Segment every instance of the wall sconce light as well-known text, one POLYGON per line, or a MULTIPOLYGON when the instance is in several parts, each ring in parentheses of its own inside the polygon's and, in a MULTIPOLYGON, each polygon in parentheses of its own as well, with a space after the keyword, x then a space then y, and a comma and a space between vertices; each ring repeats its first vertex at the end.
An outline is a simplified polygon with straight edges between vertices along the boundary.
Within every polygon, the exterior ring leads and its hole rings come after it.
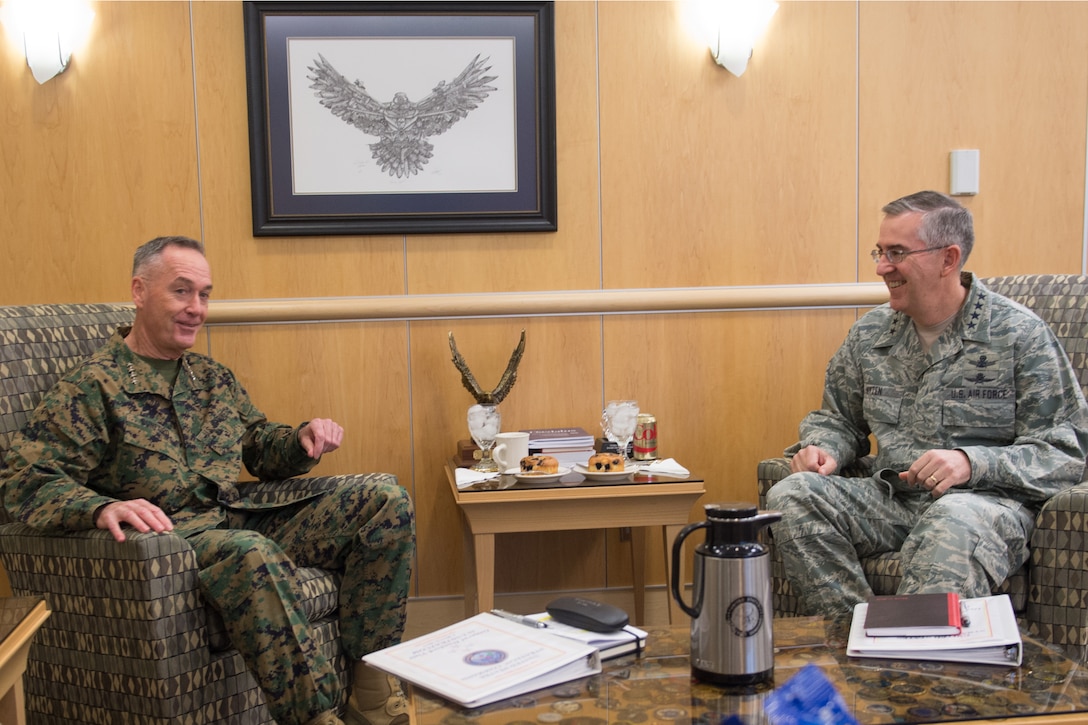
POLYGON ((715 61, 737 77, 743 74, 751 57, 754 44, 764 31, 778 7, 778 3, 771 0, 718 0, 707 5, 704 10, 713 16, 707 18, 711 32, 717 31, 709 43, 710 51, 715 61))
POLYGON ((35 79, 42 84, 65 70, 68 66, 72 52, 81 46, 88 36, 94 14, 86 0, 5 0, 0 10, 0 19, 13 42, 22 46, 29 66, 35 79))

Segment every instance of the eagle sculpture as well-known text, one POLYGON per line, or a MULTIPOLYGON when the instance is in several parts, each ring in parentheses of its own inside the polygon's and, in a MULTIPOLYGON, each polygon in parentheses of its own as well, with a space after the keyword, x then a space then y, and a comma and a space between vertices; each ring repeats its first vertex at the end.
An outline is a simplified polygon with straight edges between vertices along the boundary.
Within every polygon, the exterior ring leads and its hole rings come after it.
POLYGON ((428 96, 418 102, 412 102, 404 92, 396 92, 390 102, 382 103, 370 95, 361 81, 350 82, 319 53, 308 78, 319 102, 335 115, 368 135, 377 136, 380 141, 369 145, 373 157, 390 176, 405 178, 418 173, 432 158, 434 146, 427 139, 445 132, 486 99, 497 88, 487 85, 498 77, 485 75, 492 68, 478 54, 458 76, 449 82, 440 81, 428 96))
POLYGON ((484 391, 479 384, 458 349, 452 331, 448 332, 448 339, 454 365, 460 371, 463 385, 473 396, 477 403, 498 405, 509 393, 517 379, 517 370, 523 355, 525 347, 525 331, 522 329, 519 343, 513 352, 497 386, 492 391, 484 391))

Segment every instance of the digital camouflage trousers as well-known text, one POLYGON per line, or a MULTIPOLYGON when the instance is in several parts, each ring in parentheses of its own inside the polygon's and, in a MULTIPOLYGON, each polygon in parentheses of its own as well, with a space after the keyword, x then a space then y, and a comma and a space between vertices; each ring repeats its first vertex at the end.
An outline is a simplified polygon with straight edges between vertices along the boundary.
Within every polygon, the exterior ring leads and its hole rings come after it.
POLYGON ((229 511, 227 527, 208 530, 189 536, 200 566, 200 582, 203 594, 221 614, 233 645, 239 650, 264 693, 271 715, 282 725, 305 723, 322 713, 336 708, 343 698, 334 665, 321 654, 299 600, 298 567, 320 567, 340 572, 339 623, 345 655, 354 662, 367 653, 399 642, 404 627, 414 545, 414 512, 409 496, 390 474, 349 478, 322 496, 267 511, 229 511))
POLYGON ((800 600, 803 613, 829 616, 852 612, 854 605, 874 596, 859 560, 885 552, 899 551, 903 576, 897 594, 955 591, 966 597, 986 596, 1029 558, 1028 544, 1035 524, 1032 510, 1004 496, 954 489, 934 500, 927 492, 893 492, 881 478, 850 478, 805 472, 790 475, 769 489, 767 507, 782 513, 782 520, 771 527, 776 547, 780 551, 787 576, 800 600))

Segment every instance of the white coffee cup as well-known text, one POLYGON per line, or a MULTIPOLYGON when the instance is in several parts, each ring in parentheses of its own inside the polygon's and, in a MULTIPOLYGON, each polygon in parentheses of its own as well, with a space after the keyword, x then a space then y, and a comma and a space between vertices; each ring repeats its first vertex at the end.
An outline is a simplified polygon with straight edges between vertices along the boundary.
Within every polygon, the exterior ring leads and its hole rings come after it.
POLYGON ((514 468, 519 468, 521 459, 528 455, 529 432, 501 432, 496 437, 496 444, 491 455, 498 464, 501 471, 505 471, 514 468))

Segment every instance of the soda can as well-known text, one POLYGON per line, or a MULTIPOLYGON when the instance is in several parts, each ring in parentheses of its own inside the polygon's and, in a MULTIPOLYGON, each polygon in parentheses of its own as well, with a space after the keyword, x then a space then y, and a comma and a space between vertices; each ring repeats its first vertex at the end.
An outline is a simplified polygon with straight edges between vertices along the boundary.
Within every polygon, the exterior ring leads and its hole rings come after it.
POLYGON ((633 459, 638 460, 655 460, 657 456, 657 426, 655 416, 645 413, 640 413, 637 417, 637 421, 633 441, 633 459))

